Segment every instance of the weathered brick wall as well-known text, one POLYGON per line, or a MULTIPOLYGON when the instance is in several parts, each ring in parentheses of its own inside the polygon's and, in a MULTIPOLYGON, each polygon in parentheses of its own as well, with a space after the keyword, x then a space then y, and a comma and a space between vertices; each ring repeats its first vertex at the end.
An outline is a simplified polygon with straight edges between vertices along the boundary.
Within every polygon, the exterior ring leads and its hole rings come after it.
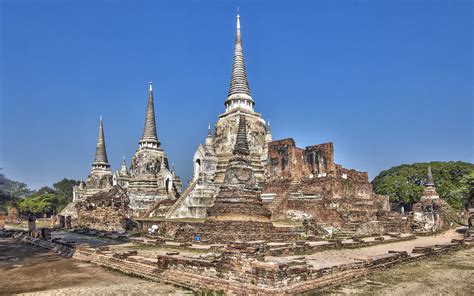
POLYGON ((101 192, 89 197, 82 201, 77 202, 75 206, 77 210, 77 219, 75 219, 75 226, 81 228, 92 229, 104 231, 117 231, 121 232, 126 230, 126 225, 130 211, 128 206, 129 200, 125 191, 118 186, 114 186, 112 189, 106 192, 101 192))
POLYGON ((314 222, 325 224, 330 224, 334 226, 341 226, 344 224, 344 220, 341 214, 338 210, 334 208, 330 208, 330 205, 326 204, 323 200, 299 199, 290 199, 287 201, 286 212, 293 210, 301 210, 306 213, 311 215, 314 222))
POLYGON ((332 143, 309 146, 304 149, 296 147, 294 139, 285 139, 269 143, 269 161, 266 171, 269 178, 263 189, 264 194, 273 195, 273 200, 266 203, 272 213, 272 220, 287 218, 311 216, 315 221, 339 226, 347 222, 362 222, 377 219, 376 213, 380 210, 389 210, 387 203, 387 198, 375 195, 369 182, 367 173, 345 168, 334 163, 334 147, 332 143))
POLYGON ((189 242, 194 240, 195 234, 201 234, 204 230, 204 223, 196 221, 194 222, 185 222, 177 220, 153 219, 136 219, 142 226, 142 230, 145 231, 155 225, 158 227, 156 231, 156 235, 169 239, 172 239, 178 241, 185 241, 189 242))
POLYGON ((125 212, 121 209, 117 209, 113 207, 97 207, 90 210, 78 210, 78 217, 76 221, 77 227, 81 228, 92 229, 103 231, 117 231, 121 232, 125 231, 126 221, 126 217, 125 212))
POLYGON ((299 179, 313 175, 313 176, 334 174, 335 170, 333 144, 331 143, 326 143, 318 145, 309 146, 304 149, 296 147, 294 140, 290 138, 271 142, 268 146, 268 163, 266 171, 268 176, 279 178, 286 178, 299 179))
POLYGON ((335 170, 334 155, 334 147, 332 142, 309 146, 305 148, 304 153, 305 167, 304 165, 305 175, 307 176, 312 173, 313 175, 324 174, 333 174, 335 170))
POLYGON ((273 262, 264 262, 265 245, 261 242, 243 243, 239 243, 227 244, 225 252, 219 255, 206 258, 194 258, 178 256, 160 255, 157 256, 159 270, 172 270, 190 273, 205 277, 209 279, 216 278, 242 284, 249 284, 261 287, 282 287, 308 279, 312 271, 305 259, 291 260, 283 260, 279 263, 273 262))
POLYGON ((189 222, 160 219, 136 219, 141 224, 144 231, 156 224, 157 228, 156 235, 169 239, 185 242, 189 242, 193 241, 196 234, 199 234, 202 241, 225 243, 223 242, 242 241, 267 240, 286 240, 293 241, 299 239, 299 233, 297 229, 294 231, 282 228, 276 228, 269 222, 243 221, 220 221, 216 220, 203 222, 189 222))

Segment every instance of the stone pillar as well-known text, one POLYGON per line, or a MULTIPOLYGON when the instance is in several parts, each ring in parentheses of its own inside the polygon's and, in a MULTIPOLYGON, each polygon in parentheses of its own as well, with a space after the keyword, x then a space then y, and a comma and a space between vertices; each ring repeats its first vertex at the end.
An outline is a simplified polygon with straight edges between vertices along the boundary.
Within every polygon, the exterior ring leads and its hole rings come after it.
POLYGON ((28 232, 30 236, 36 229, 36 217, 34 217, 30 216, 28 219, 28 232))

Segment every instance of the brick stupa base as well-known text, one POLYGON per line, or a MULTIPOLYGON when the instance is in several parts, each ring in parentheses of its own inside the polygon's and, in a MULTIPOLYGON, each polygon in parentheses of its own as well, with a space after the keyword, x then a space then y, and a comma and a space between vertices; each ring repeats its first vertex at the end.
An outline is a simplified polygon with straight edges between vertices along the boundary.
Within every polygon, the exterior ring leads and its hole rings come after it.
POLYGON ((241 115, 239 121, 236 143, 233 151, 234 157, 230 160, 226 170, 224 182, 221 187, 213 206, 207 210, 207 218, 204 224, 207 234, 203 233, 204 237, 210 237, 220 242, 241 241, 268 240, 277 238, 277 231, 270 221, 271 213, 263 204, 255 177, 252 165, 248 158, 249 152, 247 136, 245 115, 241 115))

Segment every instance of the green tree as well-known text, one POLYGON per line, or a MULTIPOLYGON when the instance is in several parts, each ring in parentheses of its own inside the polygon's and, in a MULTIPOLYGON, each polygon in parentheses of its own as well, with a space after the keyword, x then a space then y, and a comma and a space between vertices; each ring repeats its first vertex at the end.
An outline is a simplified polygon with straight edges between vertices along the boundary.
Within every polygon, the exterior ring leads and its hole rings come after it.
POLYGON ((21 211, 26 214, 33 214, 37 215, 42 214, 55 214, 60 212, 68 203, 72 201, 73 193, 73 186, 79 184, 79 181, 68 179, 65 178, 53 184, 53 188, 45 186, 35 191, 31 191, 25 183, 10 180, 2 174, 0 174, 0 211, 6 211, 9 206, 18 206, 21 211))
POLYGON ((79 184, 79 181, 64 178, 64 179, 53 184, 53 187, 58 195, 59 195, 59 200, 57 208, 57 212, 60 212, 68 203, 72 201, 73 197, 73 188, 74 186, 79 184))
POLYGON ((0 174, 0 211, 6 211, 8 207, 13 206, 17 206, 18 201, 31 193, 31 191, 25 183, 20 182, 11 180, 4 175, 5 174, 0 174))
POLYGON ((439 196, 447 201, 453 208, 458 209, 462 208, 463 202, 468 196, 474 185, 474 164, 463 162, 433 162, 427 163, 403 164, 382 172, 373 179, 372 184, 376 193, 389 196, 391 202, 395 202, 410 205, 415 202, 419 201, 423 191, 423 186, 426 182, 427 168, 431 165, 435 185, 439 196))
POLYGON ((19 208, 22 213, 38 215, 39 214, 46 214, 50 215, 55 213, 57 207, 59 202, 59 195, 55 193, 46 193, 38 194, 36 193, 19 201, 19 208))
POLYGON ((64 178, 64 179, 53 184, 53 188, 57 191, 63 194, 68 197, 71 197, 72 199, 73 193, 73 188, 75 185, 79 185, 79 181, 64 178))

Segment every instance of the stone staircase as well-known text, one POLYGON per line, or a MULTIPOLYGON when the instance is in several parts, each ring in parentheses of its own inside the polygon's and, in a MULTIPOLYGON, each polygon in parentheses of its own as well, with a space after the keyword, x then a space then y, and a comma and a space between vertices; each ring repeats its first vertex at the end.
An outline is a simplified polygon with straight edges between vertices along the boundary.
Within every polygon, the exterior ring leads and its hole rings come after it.
POLYGON ((356 231, 359 225, 359 223, 353 222, 347 222, 341 227, 338 233, 337 232, 338 237, 345 238, 349 238, 355 236, 356 231))
POLYGON ((286 193, 278 194, 275 197, 267 206, 267 207, 272 213, 272 214, 278 210, 286 199, 287 199, 289 195, 294 195, 303 196, 303 195, 300 191, 299 193, 298 186, 301 184, 298 182, 292 182, 289 187, 286 193))
POLYGON ((271 211, 272 214, 277 210, 286 198, 286 196, 284 195, 276 195, 276 196, 271 202, 267 204, 267 208, 271 211))
POLYGON ((193 191, 197 183, 197 180, 192 180, 188 187, 187 188, 176 201, 172 207, 170 208, 165 217, 168 219, 171 219, 175 213, 178 208, 182 205, 187 198, 189 194, 189 193, 193 191))

